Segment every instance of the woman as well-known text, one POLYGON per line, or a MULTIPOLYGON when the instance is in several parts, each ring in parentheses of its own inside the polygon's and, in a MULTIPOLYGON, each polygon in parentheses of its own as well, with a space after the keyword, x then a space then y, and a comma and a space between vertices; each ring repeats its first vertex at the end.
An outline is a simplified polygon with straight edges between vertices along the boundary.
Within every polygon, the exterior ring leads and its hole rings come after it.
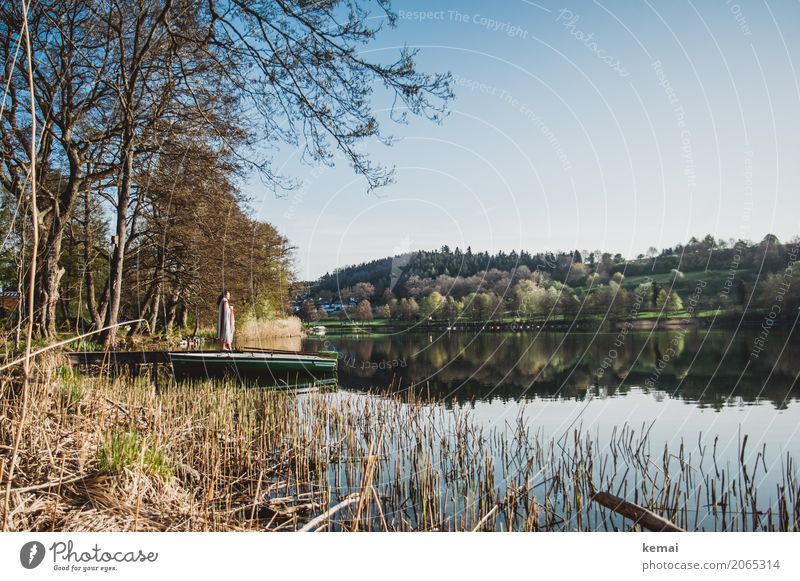
POLYGON ((230 302, 230 291, 223 291, 218 300, 218 315, 217 338, 220 343, 220 351, 231 351, 233 342, 234 331, 235 323, 233 307, 230 302))

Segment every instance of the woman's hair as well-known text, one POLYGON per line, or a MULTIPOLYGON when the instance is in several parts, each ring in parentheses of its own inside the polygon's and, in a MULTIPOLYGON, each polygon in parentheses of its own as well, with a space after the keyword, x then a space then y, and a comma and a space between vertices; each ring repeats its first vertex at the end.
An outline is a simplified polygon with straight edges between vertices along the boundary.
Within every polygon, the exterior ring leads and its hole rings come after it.
POLYGON ((217 304, 219 305, 226 296, 227 292, 226 290, 223 290, 219 296, 218 295, 217 304))

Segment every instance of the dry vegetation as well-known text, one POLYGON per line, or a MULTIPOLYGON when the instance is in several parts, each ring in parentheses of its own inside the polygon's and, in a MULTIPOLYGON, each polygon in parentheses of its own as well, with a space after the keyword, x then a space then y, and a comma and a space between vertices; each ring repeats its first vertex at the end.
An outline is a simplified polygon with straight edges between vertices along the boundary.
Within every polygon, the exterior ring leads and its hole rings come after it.
POLYGON ((304 332, 303 325, 300 319, 294 316, 268 320, 256 318, 246 318, 238 328, 237 332, 240 341, 256 341, 279 338, 289 338, 304 337, 304 332))
MULTIPOLYGON (((158 390, 145 378, 79 377, 53 360, 31 383, 14 478, 10 488, 10 512, 1 515, 9 530, 299 530, 544 530, 628 530, 636 525, 590 500, 593 490, 606 490, 635 502, 689 530, 799 530, 800 507, 796 467, 791 458, 767 458, 764 450, 748 451, 746 439, 740 442, 739 465, 727 466, 718 456, 716 442, 667 450, 651 451, 646 435, 625 427, 606 443, 579 432, 554 442, 533 431, 524 418, 490 429, 480 427, 465 409, 417 402, 412 395, 385 397, 322 392, 290 393, 223 384, 169 385, 158 390)), ((0 404, 0 483, 5 492, 9 464, 21 415, 21 397, 11 397, 11 383, 6 379, 0 404)))

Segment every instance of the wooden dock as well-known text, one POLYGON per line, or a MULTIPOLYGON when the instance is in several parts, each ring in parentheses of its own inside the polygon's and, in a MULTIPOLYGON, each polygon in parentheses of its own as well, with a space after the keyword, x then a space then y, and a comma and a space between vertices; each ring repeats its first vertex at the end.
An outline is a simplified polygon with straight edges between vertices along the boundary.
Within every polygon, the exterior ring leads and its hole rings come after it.
POLYGON ((75 367, 98 367, 102 370, 107 370, 115 374, 126 373, 134 377, 144 374, 150 376, 158 387, 160 382, 158 377, 171 367, 168 351, 93 351, 91 352, 71 352, 67 354, 70 364, 75 367))
POLYGON ((67 354, 70 364, 77 367, 94 367, 114 373, 126 373, 135 377, 144 373, 153 378, 157 386, 162 370, 175 380, 232 379, 241 383, 284 386, 306 384, 335 384, 338 360, 338 353, 334 351, 304 352, 272 349, 268 350, 244 347, 230 352, 191 350, 150 351, 107 351, 71 352, 67 354))
POLYGON ((71 364, 80 366, 87 365, 108 365, 118 367, 149 364, 164 364, 169 363, 169 352, 165 351, 94 351, 92 352, 71 352, 67 354, 71 364))
MULTIPOLYGON (((170 364, 170 354, 193 355, 201 355, 206 354, 212 357, 218 356, 221 352, 217 350, 204 350, 174 349, 167 351, 113 351, 71 352, 67 354, 71 364, 78 366, 95 365, 104 366, 125 366, 159 364, 170 364)), ((251 347, 242 347, 229 352, 225 352, 233 355, 251 353, 269 355, 287 355, 314 358, 318 357, 322 352, 297 351, 277 349, 263 349, 251 347)))

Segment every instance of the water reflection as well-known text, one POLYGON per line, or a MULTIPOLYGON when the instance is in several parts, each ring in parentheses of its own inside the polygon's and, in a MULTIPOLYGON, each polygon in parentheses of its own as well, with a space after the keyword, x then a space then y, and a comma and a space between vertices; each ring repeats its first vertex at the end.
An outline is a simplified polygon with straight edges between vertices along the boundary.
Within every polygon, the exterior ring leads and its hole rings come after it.
POLYGON ((332 347, 340 352, 339 378, 341 388, 361 390, 403 390, 415 386, 416 392, 433 398, 458 402, 552 398, 570 400, 627 395, 633 389, 660 397, 668 396, 712 408, 769 401, 776 409, 784 409, 798 394, 795 384, 800 368, 800 347, 788 331, 773 330, 765 348, 756 359, 750 355, 757 330, 746 330, 736 333, 719 330, 694 330, 618 333, 447 333, 440 335, 409 333, 377 338, 335 338, 307 341, 306 346, 311 348, 332 347))

